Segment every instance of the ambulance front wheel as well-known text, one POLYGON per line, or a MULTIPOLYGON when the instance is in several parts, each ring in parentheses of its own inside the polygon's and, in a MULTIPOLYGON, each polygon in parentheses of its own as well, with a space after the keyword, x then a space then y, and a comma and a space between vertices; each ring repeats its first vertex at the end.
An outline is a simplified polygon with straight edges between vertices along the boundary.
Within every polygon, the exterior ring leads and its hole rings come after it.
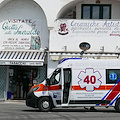
POLYGON ((120 112, 120 99, 118 99, 115 105, 115 110, 119 112, 120 112))
POLYGON ((45 97, 41 98, 38 102, 38 107, 40 111, 45 112, 51 111, 52 107, 52 101, 51 103, 52 100, 48 97, 45 97))

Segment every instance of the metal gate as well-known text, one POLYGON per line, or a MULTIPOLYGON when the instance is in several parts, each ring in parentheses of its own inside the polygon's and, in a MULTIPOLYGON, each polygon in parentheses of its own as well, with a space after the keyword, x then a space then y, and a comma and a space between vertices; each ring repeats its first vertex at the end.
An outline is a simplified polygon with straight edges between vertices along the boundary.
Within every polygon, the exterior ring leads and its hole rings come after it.
POLYGON ((4 100, 5 98, 5 93, 6 79, 6 67, 4 66, 0 66, 0 100, 4 100))

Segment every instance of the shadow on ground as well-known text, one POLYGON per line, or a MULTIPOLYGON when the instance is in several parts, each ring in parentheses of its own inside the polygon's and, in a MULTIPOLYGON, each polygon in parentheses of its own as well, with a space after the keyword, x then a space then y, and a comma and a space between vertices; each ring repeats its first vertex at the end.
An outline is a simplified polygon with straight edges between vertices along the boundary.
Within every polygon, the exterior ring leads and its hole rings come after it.
MULTIPOLYGON (((90 110, 89 108, 87 109, 82 108, 80 109, 76 108, 78 109, 72 108, 54 108, 56 109, 51 109, 53 110, 49 112, 98 112, 111 113, 119 113, 113 109, 105 108, 103 109, 99 108, 95 110, 90 110)), ((21 110, 24 112, 40 112, 39 109, 33 109, 35 108, 28 110, 21 110)))

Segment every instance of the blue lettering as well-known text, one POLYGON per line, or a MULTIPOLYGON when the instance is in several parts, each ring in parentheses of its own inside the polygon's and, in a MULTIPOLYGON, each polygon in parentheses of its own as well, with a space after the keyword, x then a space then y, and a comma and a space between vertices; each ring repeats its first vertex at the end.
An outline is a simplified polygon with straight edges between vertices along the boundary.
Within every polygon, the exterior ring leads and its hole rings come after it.
POLYGON ((74 27, 85 27, 89 28, 94 27, 98 27, 99 25, 99 23, 95 22, 96 21, 88 22, 81 22, 83 23, 79 22, 74 22, 74 19, 71 23, 71 26, 74 27))
POLYGON ((111 27, 115 27, 116 28, 120 27, 120 22, 116 22, 110 21, 112 22, 108 21, 105 21, 105 24, 104 22, 103 27, 107 27, 107 28, 111 27))

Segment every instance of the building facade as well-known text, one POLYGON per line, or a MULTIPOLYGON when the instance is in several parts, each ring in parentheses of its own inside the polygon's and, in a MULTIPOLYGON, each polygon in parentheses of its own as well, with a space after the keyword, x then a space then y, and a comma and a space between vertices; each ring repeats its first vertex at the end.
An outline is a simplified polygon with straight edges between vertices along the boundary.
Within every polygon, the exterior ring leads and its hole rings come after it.
POLYGON ((118 59, 120 51, 120 16, 120 0, 58 0, 0 0, 0 63, 0 100, 6 100, 8 96, 7 95, 8 91, 12 93, 11 99, 23 99, 22 82, 22 78, 26 73, 30 81, 29 86, 30 87, 35 84, 42 82, 46 77, 49 74, 55 69, 61 59, 70 57, 83 58, 106 59, 118 59))

